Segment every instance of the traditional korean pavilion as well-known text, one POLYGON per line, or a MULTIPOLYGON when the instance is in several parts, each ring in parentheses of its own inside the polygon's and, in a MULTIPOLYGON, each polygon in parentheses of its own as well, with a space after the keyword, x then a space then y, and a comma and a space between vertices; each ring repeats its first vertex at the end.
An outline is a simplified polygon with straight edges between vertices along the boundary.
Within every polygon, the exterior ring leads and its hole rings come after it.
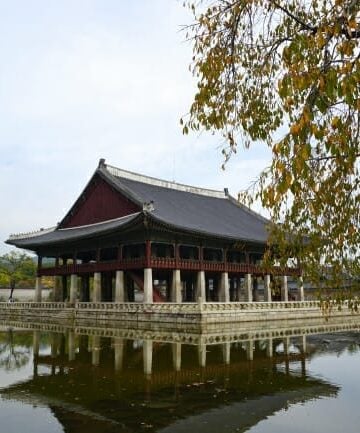
MULTIPOLYGON (((145 303, 160 302, 224 302, 256 300, 258 283, 262 279, 264 287, 264 301, 271 301, 271 282, 274 276, 280 276, 282 281, 281 300, 288 301, 287 275, 299 275, 298 269, 291 268, 285 269, 275 268, 266 273, 260 264, 267 245, 267 226, 269 221, 241 204, 229 194, 227 189, 216 191, 166 181, 123 170, 107 164, 101 159, 95 172, 75 203, 56 227, 27 234, 13 235, 5 242, 37 253, 38 257, 38 273, 35 300, 41 302, 41 277, 54 276, 56 281, 54 295, 55 301, 82 302, 129 302, 140 301, 145 303), (49 267, 49 258, 53 258, 53 264, 49 267)), ((297 298, 304 300, 302 287, 297 298)))

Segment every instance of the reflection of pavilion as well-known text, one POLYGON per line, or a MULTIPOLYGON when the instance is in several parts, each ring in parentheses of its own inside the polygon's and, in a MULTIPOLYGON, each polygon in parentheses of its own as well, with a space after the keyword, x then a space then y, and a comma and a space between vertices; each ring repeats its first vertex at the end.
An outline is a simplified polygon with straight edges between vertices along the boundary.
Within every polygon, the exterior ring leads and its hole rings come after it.
POLYGON ((230 431, 244 431, 273 413, 294 403, 320 397, 336 395, 338 388, 323 381, 306 375, 306 362, 307 352, 305 336, 287 337, 285 328, 281 331, 285 335, 274 338, 251 338, 220 342, 213 336, 200 336, 200 341, 181 343, 181 336, 173 334, 174 342, 164 342, 164 336, 159 331, 158 338, 150 338, 148 333, 143 333, 144 339, 132 339, 115 336, 109 338, 104 330, 93 330, 92 336, 75 329, 68 329, 64 332, 50 334, 49 354, 39 353, 41 335, 40 329, 33 331, 34 375, 29 381, 13 385, 2 392, 2 397, 49 406, 66 432, 91 433, 96 431, 117 432, 139 431, 142 426, 153 426, 152 431, 162 429, 173 432, 196 430, 203 431, 206 420, 206 432, 230 431))

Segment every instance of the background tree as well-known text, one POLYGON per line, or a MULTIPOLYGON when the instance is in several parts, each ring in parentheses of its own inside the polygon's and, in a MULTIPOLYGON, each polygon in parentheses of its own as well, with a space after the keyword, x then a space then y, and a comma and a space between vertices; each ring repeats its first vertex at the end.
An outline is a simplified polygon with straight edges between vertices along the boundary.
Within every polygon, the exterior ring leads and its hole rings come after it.
POLYGON ((15 288, 17 284, 25 284, 33 286, 35 282, 36 272, 36 265, 33 259, 25 253, 21 253, 16 251, 11 252, 0 256, 0 276, 3 282, 8 285, 10 290, 10 294, 9 299, 12 299, 13 293, 15 288))
POLYGON ((279 256, 285 259, 290 253, 297 256, 306 273, 316 281, 319 276, 319 262, 332 274, 331 280, 341 284, 342 275, 353 271, 352 266, 358 261, 360 244, 359 145, 360 123, 360 0, 204 0, 196 3, 187 2, 194 15, 194 23, 187 27, 187 36, 193 43, 192 71, 197 80, 198 87, 188 117, 181 120, 184 133, 202 129, 222 132, 226 144, 222 150, 226 162, 242 143, 246 148, 256 141, 270 147, 272 154, 271 166, 266 167, 249 189, 239 196, 249 204, 257 198, 270 213, 273 222, 269 244, 277 246, 279 256))

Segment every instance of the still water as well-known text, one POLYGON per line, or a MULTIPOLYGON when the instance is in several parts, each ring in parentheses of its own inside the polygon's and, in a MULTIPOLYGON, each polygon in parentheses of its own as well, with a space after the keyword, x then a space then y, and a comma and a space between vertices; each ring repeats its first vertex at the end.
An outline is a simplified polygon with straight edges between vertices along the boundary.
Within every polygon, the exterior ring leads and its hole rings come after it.
POLYGON ((29 331, 17 326, 4 325, 0 332, 0 433, 86 433, 160 432, 165 433, 201 432, 214 433, 247 432, 255 433, 324 432, 359 432, 360 420, 359 402, 360 394, 360 333, 341 330, 332 334, 315 332, 297 336, 246 340, 243 335, 228 341, 218 336, 203 343, 171 333, 167 335, 145 332, 128 333, 127 338, 110 336, 102 330, 70 329, 50 333, 42 328, 29 331))

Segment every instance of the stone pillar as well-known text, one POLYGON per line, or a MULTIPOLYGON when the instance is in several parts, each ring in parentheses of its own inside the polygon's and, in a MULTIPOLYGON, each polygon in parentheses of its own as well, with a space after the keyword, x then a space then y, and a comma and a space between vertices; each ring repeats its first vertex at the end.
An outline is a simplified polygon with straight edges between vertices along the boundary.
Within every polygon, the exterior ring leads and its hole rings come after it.
POLYGON ((114 365, 115 371, 121 371, 123 366, 124 346, 124 342, 123 338, 116 337, 115 336, 113 340, 114 352, 114 365))
POLYGON ((115 289, 115 302, 124 302, 125 300, 125 288, 124 275, 124 271, 120 270, 116 270, 115 289))
POLYGON ((268 274, 264 276, 264 301, 266 302, 270 302, 272 301, 271 288, 271 283, 270 274, 269 276, 268 274))
POLYGON ((37 302, 41 302, 42 300, 42 277, 38 277, 40 276, 36 277, 35 288, 35 292, 34 301, 37 302))
POLYGON ((145 268, 144 271, 144 303, 153 303, 153 283, 152 272, 152 268, 145 268))
POLYGON ((219 296, 219 301, 222 302, 230 302, 230 298, 229 283, 228 274, 227 272, 223 272, 221 275, 220 285, 219 296))
POLYGON ((206 344, 204 343, 199 343, 198 346, 198 358, 200 367, 206 367, 206 344))
POLYGON ((54 285, 53 298, 54 302, 62 302, 63 297, 62 294, 62 287, 61 282, 62 284, 61 277, 57 276, 54 276, 54 285))
POLYGON ((94 273, 93 288, 93 297, 92 302, 101 302, 101 273, 97 272, 94 273))
POLYGON ((172 346, 173 364, 174 370, 176 371, 180 371, 181 369, 181 351, 182 347, 181 343, 173 343, 172 346))
POLYGON ((238 278, 237 280, 236 297, 237 302, 240 302, 241 300, 241 288, 242 290, 241 283, 241 278, 238 278))
POLYGON ((256 276, 255 276, 252 281, 253 287, 253 299, 256 303, 257 302, 259 301, 258 284, 258 280, 256 276))
POLYGON ((206 302, 206 291, 205 276, 205 272, 203 271, 199 271, 197 274, 197 278, 195 294, 195 302, 197 302, 200 297, 202 302, 206 302))
POLYGON ((307 344, 306 335, 303 335, 301 338, 301 352, 305 354, 307 350, 307 344))
POLYGON ((68 336, 68 357, 69 361, 71 361, 75 360, 75 335, 73 331, 69 331, 68 336))
POLYGON ((271 338, 269 338, 267 342, 267 347, 266 349, 267 357, 272 358, 273 356, 273 339, 271 338))
POLYGON ((77 299, 78 285, 78 276, 74 274, 72 274, 70 278, 70 293, 69 302, 71 303, 75 303, 77 299))
POLYGON ((33 374, 35 378, 38 374, 38 361, 40 342, 40 332, 37 330, 33 332, 33 374))
POLYGON ((283 341, 284 349, 284 355, 288 356, 289 355, 290 343, 290 337, 285 337, 283 341))
POLYGON ((301 275, 298 280, 298 299, 299 301, 303 301, 305 300, 304 293, 303 276, 301 275))
POLYGON ((245 301, 247 302, 251 302, 253 301, 252 292, 252 275, 250 274, 245 274, 245 301))
POLYGON ((180 270, 173 270, 172 276, 171 289, 171 302, 177 303, 181 303, 182 301, 182 291, 181 274, 180 270))
POLYGON ((286 302, 288 302, 288 289, 287 276, 282 276, 281 279, 281 301, 286 302))
POLYGON ((254 342, 251 340, 246 343, 246 354, 247 360, 251 361, 253 360, 254 352, 254 342))
POLYGON ((223 361, 226 365, 230 364, 230 359, 231 347, 231 343, 229 342, 227 342, 222 345, 223 361))
POLYGON ((91 349, 92 353, 92 365, 94 366, 98 366, 100 363, 100 337, 98 336, 93 336, 92 339, 92 345, 91 349))
POLYGON ((36 357, 39 355, 40 339, 40 333, 38 330, 34 330, 36 331, 33 331, 33 356, 36 357))
POLYGON ((144 370, 144 374, 147 375, 151 375, 152 371, 152 361, 153 341, 151 340, 144 340, 143 343, 143 360, 144 366, 143 364, 144 370))
POLYGON ((80 302, 89 302, 90 298, 90 286, 89 275, 87 274, 81 276, 81 281, 80 298, 80 302))

